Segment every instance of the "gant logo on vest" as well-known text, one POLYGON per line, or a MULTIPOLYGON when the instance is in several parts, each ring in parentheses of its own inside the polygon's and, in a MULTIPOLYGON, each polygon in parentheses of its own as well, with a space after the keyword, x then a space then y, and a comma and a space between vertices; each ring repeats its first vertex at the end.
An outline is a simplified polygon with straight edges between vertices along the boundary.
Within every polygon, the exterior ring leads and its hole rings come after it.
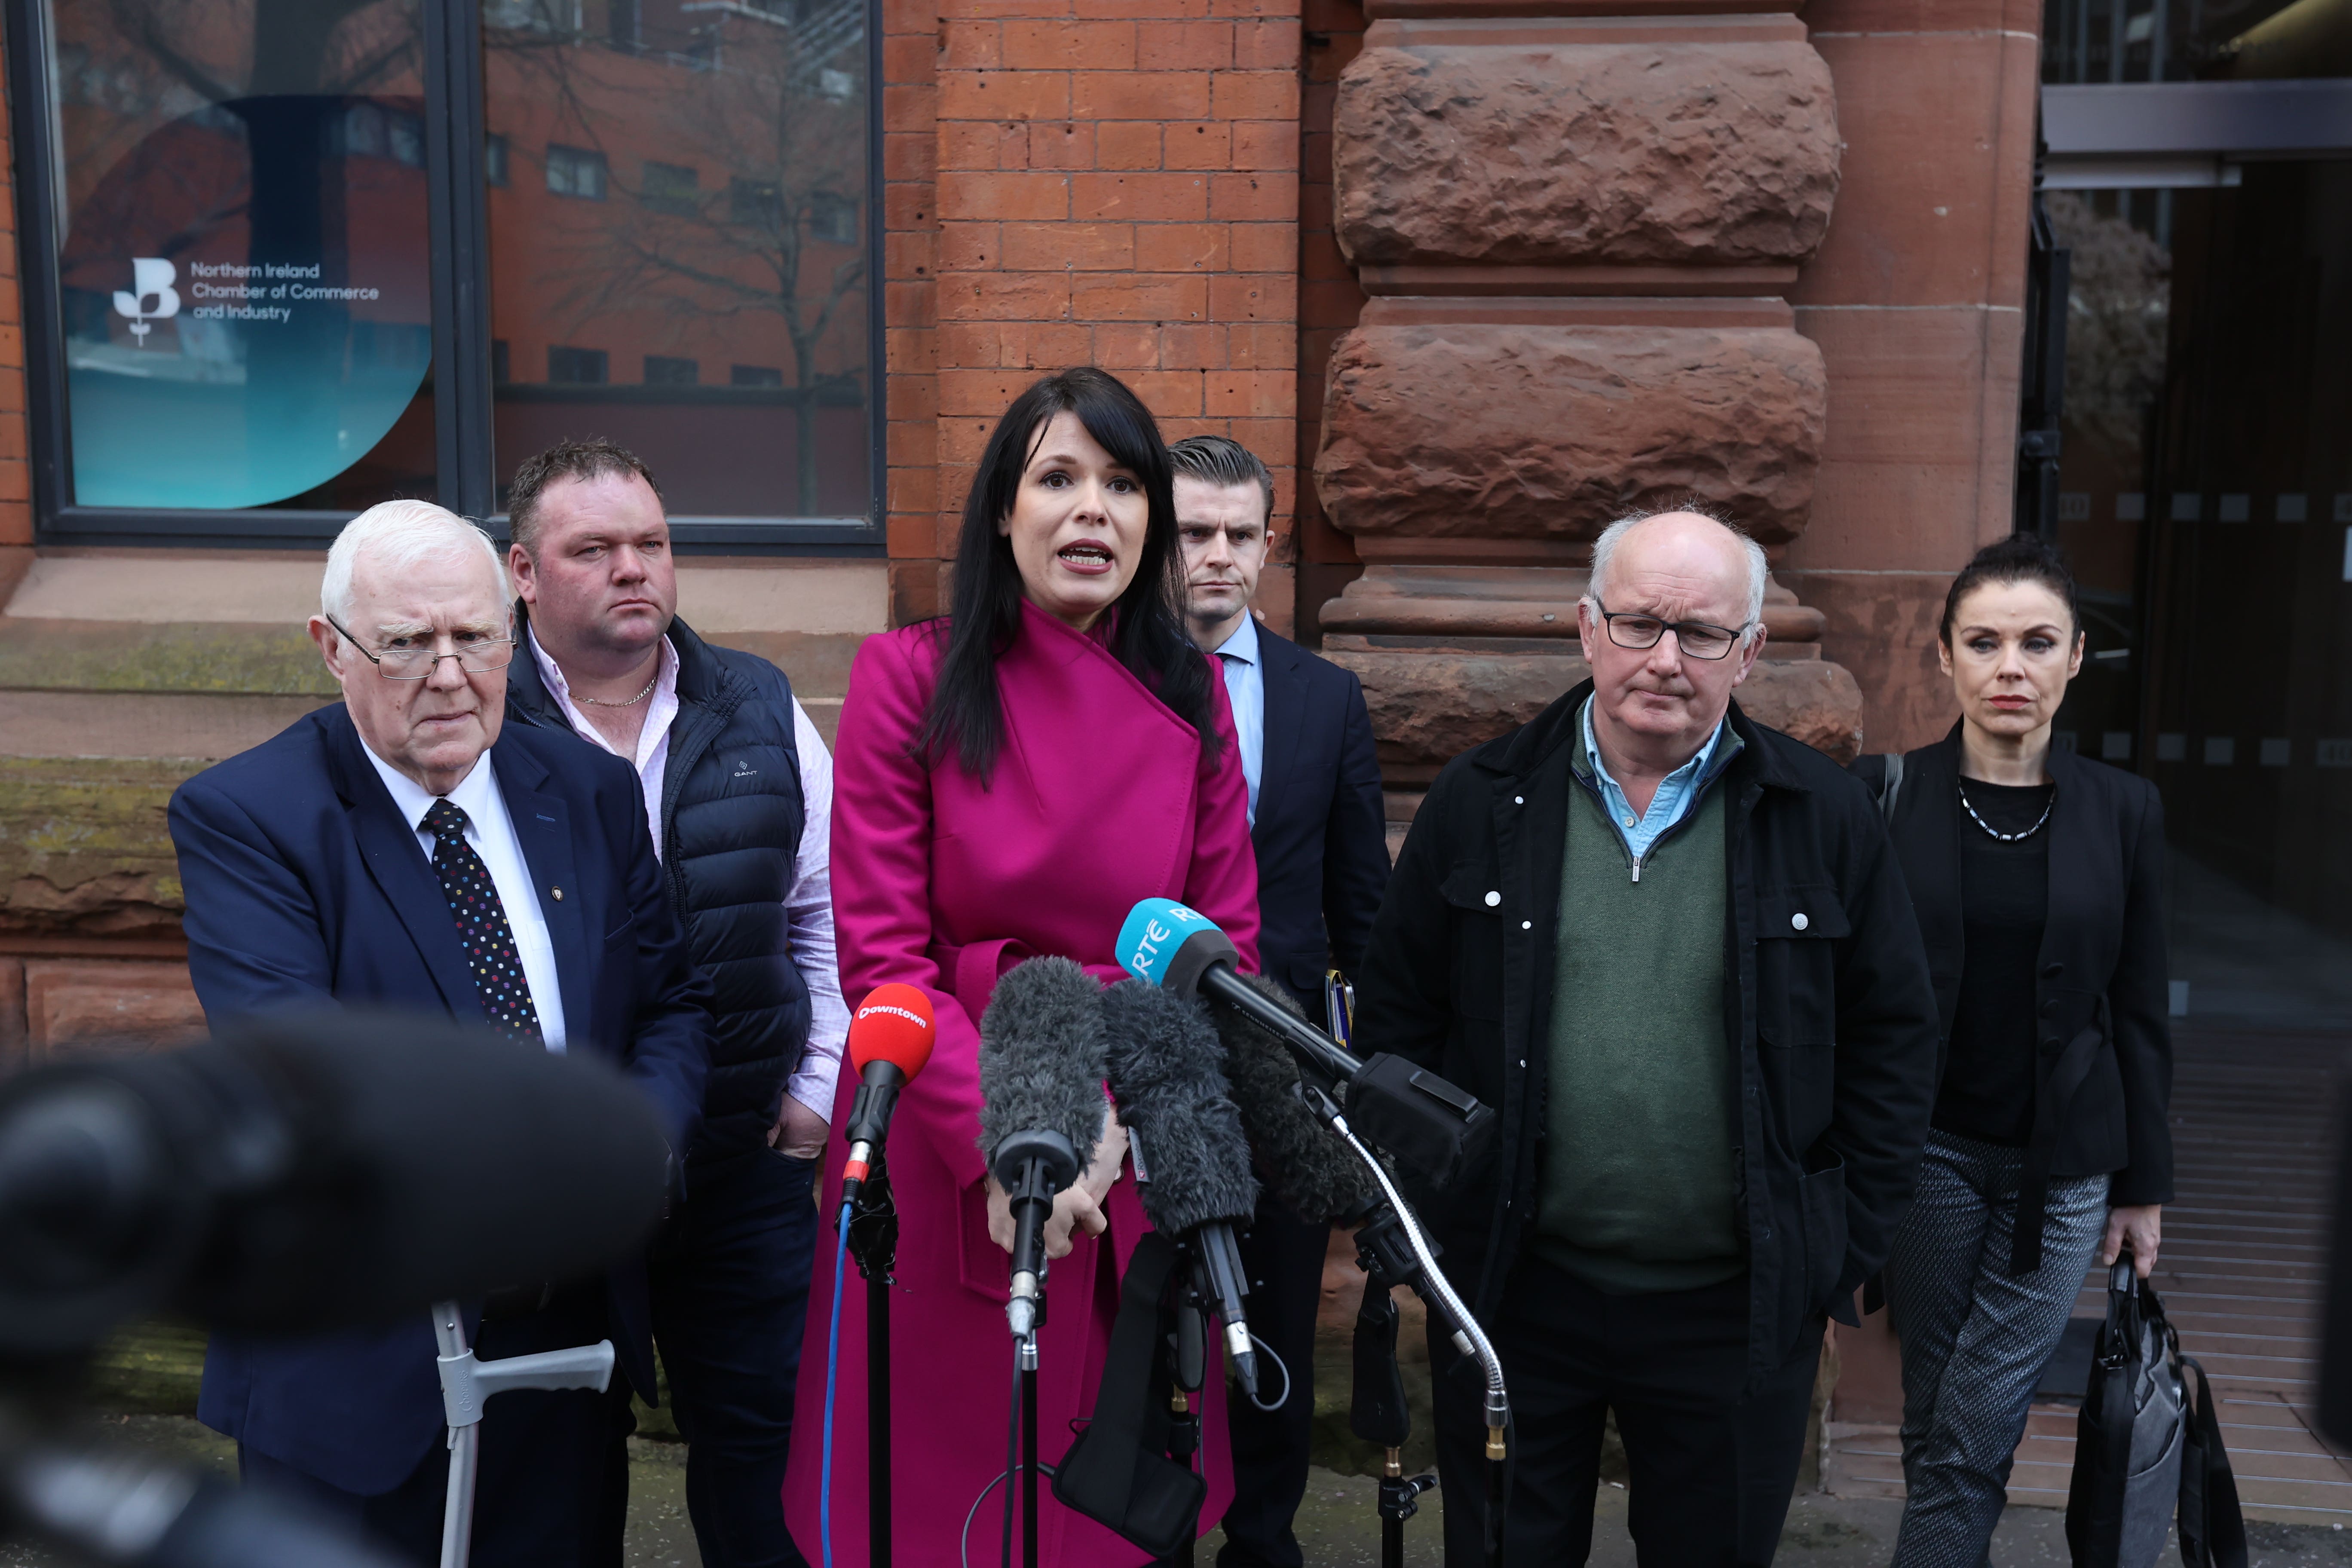
POLYGON ((759 770, 749 765, 748 762, 738 760, 730 777, 738 780, 757 776, 759 770))
POLYGON ((135 258, 132 261, 132 288, 130 291, 116 290, 112 296, 114 310, 130 321, 130 331, 142 349, 154 321, 169 319, 177 314, 182 301, 174 287, 177 268, 168 258, 135 258))

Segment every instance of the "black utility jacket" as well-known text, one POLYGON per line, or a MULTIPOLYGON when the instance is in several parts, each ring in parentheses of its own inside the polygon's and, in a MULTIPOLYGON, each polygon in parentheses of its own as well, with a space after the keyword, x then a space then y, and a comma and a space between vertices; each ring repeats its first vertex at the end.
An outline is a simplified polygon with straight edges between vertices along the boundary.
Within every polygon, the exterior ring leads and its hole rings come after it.
MULTIPOLYGON (((2027 1201, 2040 1180, 2114 1173, 2109 1202, 2120 1205, 2168 1203, 2173 1195, 2173 1154, 2167 1118, 2170 1083, 2167 949, 2162 907, 2163 812, 2155 786, 2135 774, 2053 748, 2047 765, 2056 787, 2049 826, 2048 910, 2035 973, 2016 977, 2032 987, 2038 1023, 2035 1126, 2028 1152, 2027 1201)), ((1938 1083, 1966 961, 1960 863, 1963 834, 1977 832, 1958 805, 1958 726, 1941 742, 1907 753, 1889 826, 1927 952, 1939 1017, 1938 1083)), ((1884 786, 1885 757, 1859 758, 1853 770, 1874 794, 1884 786)), ((2021 1250, 2021 1260, 2038 1264, 2038 1247, 2021 1250)), ((2020 1240, 2040 1233, 2021 1224, 2020 1240)))
MULTIPOLYGON (((1852 1323, 1852 1293, 1882 1262, 1910 1195, 1935 1089, 1937 1013, 1911 905, 1873 797, 1825 755, 1748 719, 1735 702, 1728 719, 1745 745, 1712 787, 1727 790, 1725 1036, 1738 1060, 1737 1123, 1723 1133, 1735 1147, 1736 1194, 1750 1263, 1750 1376, 1759 1377, 1783 1363, 1811 1320, 1826 1311, 1852 1323)), ((1441 773, 1412 824, 1376 923, 1360 989, 1358 1048, 1409 1057, 1499 1110, 1502 1154, 1485 1175, 1442 1197, 1408 1183, 1408 1192, 1447 1250, 1443 1265, 1481 1316, 1494 1310, 1539 1207, 1556 931, 1570 788, 1591 788, 1570 773, 1588 681, 1519 730, 1456 758, 1441 773)))
MULTIPOLYGON (((754 655, 708 644, 675 617, 667 633, 678 659, 678 713, 672 722, 659 810, 661 863, 669 899, 685 927, 696 969, 710 983, 714 1026, 701 1135, 688 1154, 694 1164, 761 1152, 779 1114, 784 1085, 805 1054, 812 1020, 811 994, 794 960, 785 901, 796 882, 796 862, 805 816, 790 685, 780 669, 754 655)), ((544 684, 527 640, 520 640, 508 672, 507 721, 571 731, 560 706, 544 684)), ((528 609, 517 602, 518 639, 528 639, 528 609)))

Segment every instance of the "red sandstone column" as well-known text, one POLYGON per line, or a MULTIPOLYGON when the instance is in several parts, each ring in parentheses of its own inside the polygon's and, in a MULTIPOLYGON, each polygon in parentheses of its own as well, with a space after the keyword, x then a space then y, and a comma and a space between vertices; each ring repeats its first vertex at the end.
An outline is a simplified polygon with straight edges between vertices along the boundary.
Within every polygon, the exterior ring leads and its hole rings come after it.
MULTIPOLYGON (((1786 294, 1829 226, 1841 152, 1831 72, 1786 5, 1736 14, 1601 15, 1627 0, 1370 0, 1364 48, 1341 77, 1334 121, 1334 231, 1369 296, 1359 323, 1333 350, 1315 474, 1323 508, 1367 563, 1364 575, 1322 611, 1326 651, 1364 679, 1391 784, 1411 792, 1455 752, 1527 720, 1584 674, 1574 629, 1592 538, 1618 514, 1696 499, 1726 509, 1779 557, 1807 527, 1826 428, 1831 391, 1819 348, 1798 331, 1786 294)), ((1842 757, 1858 747, 1861 695, 1846 671, 1819 658, 1820 616, 1776 586, 1767 608, 1767 658, 1740 696, 1756 715, 1842 757)))

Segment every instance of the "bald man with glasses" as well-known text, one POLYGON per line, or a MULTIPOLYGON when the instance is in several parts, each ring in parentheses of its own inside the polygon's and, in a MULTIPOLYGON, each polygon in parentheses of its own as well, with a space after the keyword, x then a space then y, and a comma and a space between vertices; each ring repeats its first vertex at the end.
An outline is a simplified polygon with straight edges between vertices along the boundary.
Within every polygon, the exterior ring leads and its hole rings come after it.
MULTIPOLYGON (((1600 535, 1578 628, 1592 677, 1518 730, 1449 763, 1413 818, 1363 964, 1359 1049, 1396 1053, 1452 1080, 1502 1113, 1504 1152, 1467 1189, 1431 1194, 1400 1171, 1504 1360, 1516 1417, 1504 1560, 1514 1568, 1581 1563, 1589 1556, 1603 1422, 1613 1412, 1630 1466, 1629 1524, 1643 1565, 1769 1564, 1791 1497, 1826 1318, 1853 1322, 1853 1290, 1885 1258, 1925 1144, 1939 1055, 1937 1006, 1916 921, 1874 799, 1831 759, 1745 715, 1732 698, 1762 651, 1767 563, 1756 543, 1719 519, 1683 510, 1621 520, 1600 535)), ((1485 1429, 1477 1384, 1439 1331, 1431 1343, 1449 1563, 1480 1558, 1485 1429)))

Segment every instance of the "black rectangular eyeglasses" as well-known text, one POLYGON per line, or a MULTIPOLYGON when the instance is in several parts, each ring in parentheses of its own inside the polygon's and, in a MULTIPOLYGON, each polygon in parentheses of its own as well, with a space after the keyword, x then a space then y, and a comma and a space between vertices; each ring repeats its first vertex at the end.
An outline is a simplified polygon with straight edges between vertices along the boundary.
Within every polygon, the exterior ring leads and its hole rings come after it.
POLYGON ((1727 656, 1747 628, 1728 628, 1707 623, 1690 621, 1668 622, 1654 616, 1627 612, 1610 612, 1595 599, 1596 611, 1606 625, 1612 643, 1630 649, 1646 649, 1655 647, 1668 630, 1675 635, 1680 652, 1706 661, 1719 659, 1727 656))

